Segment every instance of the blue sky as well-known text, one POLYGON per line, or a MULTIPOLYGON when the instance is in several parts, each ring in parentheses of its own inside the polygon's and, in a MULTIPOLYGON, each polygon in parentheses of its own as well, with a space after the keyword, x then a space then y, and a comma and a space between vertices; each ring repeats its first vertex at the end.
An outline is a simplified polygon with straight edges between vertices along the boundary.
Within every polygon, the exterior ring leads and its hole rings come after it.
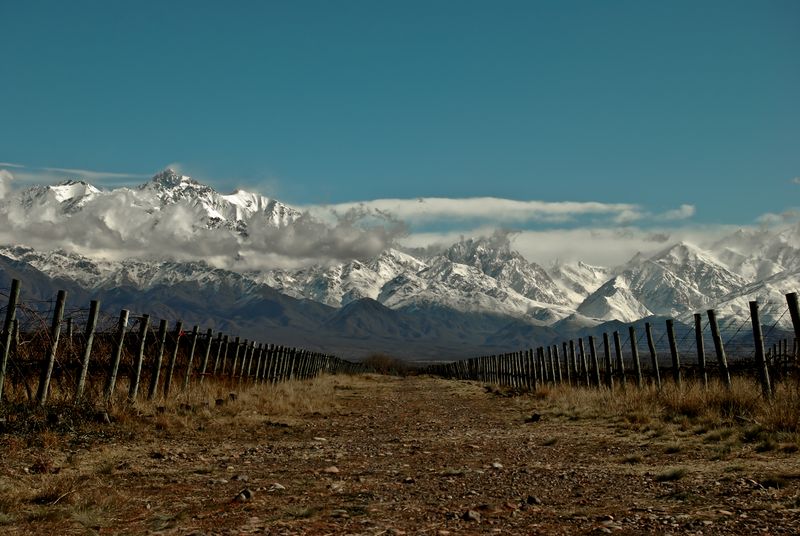
MULTIPOLYGON (((566 201, 634 205, 647 216, 640 225, 748 225, 764 214, 797 207, 800 191, 800 1, 648 1, 344 2, 0 2, 0 159, 18 182, 61 174, 43 168, 89 170, 95 183, 137 182, 170 164, 223 190, 244 186, 298 205, 391 199, 492 197, 520 201, 566 201)), ((549 220, 523 223, 530 228, 556 225, 549 220)))

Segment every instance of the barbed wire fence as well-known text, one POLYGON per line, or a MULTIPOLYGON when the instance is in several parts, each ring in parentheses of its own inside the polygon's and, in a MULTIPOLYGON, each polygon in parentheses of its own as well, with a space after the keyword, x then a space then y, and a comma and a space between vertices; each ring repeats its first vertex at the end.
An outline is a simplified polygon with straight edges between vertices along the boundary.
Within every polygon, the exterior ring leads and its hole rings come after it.
POLYGON ((127 387, 128 403, 145 398, 151 400, 179 396, 191 382, 203 382, 207 377, 220 381, 235 391, 243 385, 272 384, 295 379, 307 379, 323 374, 355 374, 369 371, 364 365, 335 356, 293 347, 252 340, 199 326, 184 327, 181 321, 153 320, 146 313, 123 310, 117 314, 101 309, 94 301, 90 306, 68 305, 68 296, 63 291, 48 299, 20 299, 22 283, 15 280, 10 287, 0 287, 0 320, 5 319, 0 328, 0 403, 28 403, 43 406, 50 403, 114 402, 127 387))
POLYGON ((632 324, 622 331, 586 334, 569 341, 550 341, 545 345, 498 355, 489 355, 429 366, 428 372, 448 378, 471 379, 515 387, 534 387, 539 384, 569 383, 580 386, 611 387, 615 381, 640 383, 637 377, 661 387, 662 377, 671 377, 679 384, 683 378, 700 379, 705 385, 710 377, 718 377, 730 387, 730 373, 757 377, 766 397, 771 395, 770 381, 797 375, 799 352, 800 315, 796 293, 789 293, 782 299, 774 298, 748 304, 749 310, 728 310, 722 318, 712 310, 678 320, 653 318, 632 324))

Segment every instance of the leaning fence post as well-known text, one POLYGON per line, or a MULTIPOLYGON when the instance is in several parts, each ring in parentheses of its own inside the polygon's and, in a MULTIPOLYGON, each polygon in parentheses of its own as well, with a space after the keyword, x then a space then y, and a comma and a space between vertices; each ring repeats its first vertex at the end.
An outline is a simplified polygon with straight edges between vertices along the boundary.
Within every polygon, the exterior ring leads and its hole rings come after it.
POLYGON ((120 315, 113 354, 111 361, 111 367, 105 389, 104 396, 106 401, 110 400, 115 388, 118 370, 124 345, 124 340, 129 314, 129 310, 122 310, 120 315))
POLYGON ((640 390, 643 386, 643 380, 641 363, 638 350, 638 342, 635 328, 632 324, 629 328, 629 335, 631 350, 631 356, 634 367, 634 373, 636 377, 636 385, 640 390))
POLYGON ((759 316, 758 303, 755 301, 750 301, 749 304, 754 339, 756 363, 763 394, 765 398, 771 398, 772 392, 769 375, 764 353, 764 344, 759 316))
POLYGON ((656 385, 659 390, 661 389, 661 380, 657 354, 652 334, 651 326, 649 322, 645 323, 645 328, 648 347, 650 353, 653 372, 653 378, 656 385))
POLYGON ((582 376, 584 385, 588 387, 590 385, 589 372, 589 368, 587 362, 583 338, 582 337, 578 339, 579 356, 580 358, 581 377, 582 376))
POLYGON ((199 383, 203 383, 205 377, 210 356, 213 339, 213 332, 211 328, 208 328, 206 335, 206 341, 207 341, 201 368, 199 383))
POLYGON ((85 389, 85 385, 93 344, 99 313, 99 301, 93 299, 90 304, 90 310, 85 332, 85 344, 82 357, 81 369, 75 393, 75 401, 78 402, 83 395, 85 389))
POLYGON ((131 371, 131 375, 128 398, 130 402, 134 402, 137 396, 139 387, 142 366, 143 364, 150 319, 149 315, 144 314, 140 319, 139 345, 134 364, 131 371))
POLYGON ((680 387, 682 382, 681 381, 680 359, 677 347, 674 327, 674 323, 672 319, 666 319, 666 326, 670 351, 672 360, 672 370, 674 382, 680 387))
POLYGON ((605 384, 608 389, 613 389, 613 374, 611 357, 610 342, 608 335, 605 331, 603 334, 604 362, 604 378, 605 384))
POLYGON ((175 330, 175 342, 172 354, 168 366, 164 386, 164 395, 165 399, 168 397, 169 393, 179 350, 180 346, 180 340, 182 333, 182 322, 178 320, 175 330))
POLYGON ((702 324, 702 316, 698 313, 694 313, 694 319, 696 340, 696 344, 698 364, 700 370, 701 380, 704 387, 707 387, 708 380, 706 366, 706 360, 703 337, 702 324))
POLYGON ((728 389, 732 389, 732 384, 726 356, 716 317, 715 311, 712 309, 707 310, 707 314, 709 321, 709 326, 712 334, 712 338, 715 346, 715 350, 719 366, 721 378, 723 382, 728 389))
POLYGON ((593 385, 600 387, 600 382, 599 363, 594 339, 593 335, 588 337, 589 343, 589 347, 592 370, 592 381, 593 385))
POLYGON ((167 329, 168 327, 167 320, 162 319, 159 325, 159 329, 157 337, 159 344, 157 352, 153 363, 148 394, 148 400, 154 400, 157 390, 166 342, 167 329))
POLYGON ((44 361, 37 393, 36 399, 38 406, 44 406, 47 399, 50 382, 55 360, 61 328, 61 323, 64 311, 66 296, 66 291, 60 290, 57 295, 50 335, 50 341, 49 348, 44 361))
POLYGON ((14 278, 11 283, 8 305, 2 331, 0 343, 0 350, 3 354, 0 354, 0 402, 2 399, 8 360, 12 344, 11 343, 13 336, 13 329, 20 290, 20 280, 14 278))
POLYGON ((185 391, 188 387, 192 369, 192 364, 199 332, 199 326, 195 325, 193 328, 191 336, 190 349, 187 362, 185 375, 184 378, 182 388, 185 391))
POLYGON ((614 331, 612 334, 613 338, 616 361, 617 372, 617 376, 619 380, 622 387, 625 388, 626 382, 626 377, 622 353, 622 348, 620 336, 618 331, 614 331))

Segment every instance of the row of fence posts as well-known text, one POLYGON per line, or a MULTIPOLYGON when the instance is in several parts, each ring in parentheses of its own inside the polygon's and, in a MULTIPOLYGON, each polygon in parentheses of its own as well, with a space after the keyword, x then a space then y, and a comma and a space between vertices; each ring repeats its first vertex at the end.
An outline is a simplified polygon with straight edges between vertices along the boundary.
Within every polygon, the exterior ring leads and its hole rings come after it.
MULTIPOLYGON (((157 349, 150 363, 150 379, 146 396, 149 401, 158 397, 162 368, 164 375, 161 393, 165 399, 171 394, 182 339, 188 339, 188 354, 181 383, 181 391, 187 389, 193 376, 201 383, 207 377, 222 378, 242 384, 273 384, 294 379, 308 379, 323 374, 355 374, 367 371, 364 365, 344 360, 334 356, 291 347, 244 340, 218 332, 215 337, 211 328, 201 335, 199 326, 194 326, 189 334, 184 333, 182 322, 178 321, 174 329, 171 348, 167 348, 168 322, 162 319, 155 334, 157 349), (164 368, 165 353, 168 359, 164 368), (197 354, 199 363, 194 363, 197 354)), ((66 291, 58 291, 56 299, 46 352, 42 361, 35 403, 43 407, 47 401, 59 344, 66 300, 66 291)), ((0 402, 2 399, 10 353, 19 330, 16 314, 20 293, 20 280, 13 279, 2 331, 0 335, 0 402)), ((103 399, 108 402, 114 395, 130 317, 129 311, 122 309, 113 338, 113 347, 103 390, 103 399)), ((85 332, 85 341, 81 356, 80 370, 72 399, 77 403, 84 397, 99 315, 100 303, 91 301, 85 332)), ((145 362, 146 341, 151 330, 149 314, 139 317, 138 343, 130 370, 128 400, 133 403, 139 397, 140 383, 145 362)), ((67 323, 68 336, 72 335, 73 325, 70 319, 67 323)))
MULTIPOLYGON (((429 366, 428 372, 447 378, 478 381, 517 388, 535 389, 543 383, 558 384, 565 383, 578 386, 603 386, 613 390, 615 380, 624 386, 628 381, 623 359, 622 346, 619 332, 615 331, 610 335, 602 333, 603 367, 599 362, 595 336, 589 336, 586 346, 583 339, 570 340, 561 344, 535 348, 498 355, 485 356, 429 366)), ((753 335, 757 372, 763 395, 768 398, 773 396, 757 301, 750 301, 749 305, 753 335)), ((731 389, 731 375, 727 357, 714 310, 708 310, 707 314, 721 382, 731 389)), ((666 319, 666 329, 671 359, 671 371, 674 382, 680 386, 682 382, 681 362, 672 319, 666 319)), ((705 387, 709 381, 702 331, 702 314, 694 315, 698 367, 700 379, 705 387)), ((628 326, 633 379, 636 387, 643 388, 644 382, 635 326, 628 326)), ((650 323, 645 323, 645 332, 650 359, 651 382, 660 390, 662 383, 658 357, 650 323)), ((795 334, 793 360, 797 360, 800 335, 800 316, 797 293, 789 293, 786 298, 795 334)), ((788 350, 788 340, 781 345, 788 350)), ((777 355, 777 346, 772 355, 777 355)))

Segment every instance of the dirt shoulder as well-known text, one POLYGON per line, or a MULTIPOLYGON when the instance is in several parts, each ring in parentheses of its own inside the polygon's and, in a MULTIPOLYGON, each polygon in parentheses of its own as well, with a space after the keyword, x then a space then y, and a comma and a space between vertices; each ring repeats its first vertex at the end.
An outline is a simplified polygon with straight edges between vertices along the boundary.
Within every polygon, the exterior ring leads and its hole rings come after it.
POLYGON ((225 414, 225 406, 205 410, 205 418, 144 416, 132 421, 61 434, 45 432, 32 442, 7 434, 0 436, 4 458, 0 467, 0 530, 5 534, 249 534, 579 534, 592 532, 682 534, 796 534, 800 525, 800 455, 792 448, 763 450, 737 439, 741 431, 700 429, 675 422, 636 427, 618 416, 566 410, 530 396, 504 397, 486 390, 482 385, 420 377, 404 378, 372 377, 334 382, 322 407, 285 416, 254 410, 234 415, 225 414))

